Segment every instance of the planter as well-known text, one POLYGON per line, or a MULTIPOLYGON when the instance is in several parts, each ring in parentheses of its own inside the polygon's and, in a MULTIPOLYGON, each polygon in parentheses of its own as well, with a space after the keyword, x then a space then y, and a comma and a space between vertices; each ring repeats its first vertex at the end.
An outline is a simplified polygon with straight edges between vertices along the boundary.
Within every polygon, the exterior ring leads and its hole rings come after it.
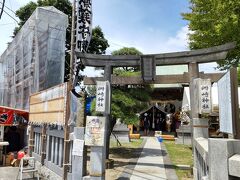
POLYGON ((133 134, 133 125, 131 124, 132 125, 128 125, 129 133, 129 134, 133 134))

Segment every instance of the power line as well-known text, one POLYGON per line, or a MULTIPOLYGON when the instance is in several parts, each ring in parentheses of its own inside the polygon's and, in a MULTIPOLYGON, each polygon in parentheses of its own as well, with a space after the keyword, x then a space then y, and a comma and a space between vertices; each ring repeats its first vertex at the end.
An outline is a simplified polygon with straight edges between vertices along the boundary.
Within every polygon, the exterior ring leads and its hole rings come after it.
POLYGON ((18 23, 18 21, 13 17, 4 10, 3 10, 5 13, 15 21, 18 23))
MULTIPOLYGON (((17 17, 16 14, 15 9, 14 11, 12 5, 11 0, 9 0, 9 6, 10 6, 9 10, 15 14, 15 17, 17 17)), ((15 26, 17 26, 17 24, 18 23, 14 22, 15 26)))
MULTIPOLYGON (((12 9, 5 5, 5 9, 6 8, 10 11, 16 15, 15 11, 12 10, 12 9)), ((3 4, 1 1, 0 4, 3 4)), ((4 0, 4 1, 5 1, 6 0, 4 0)))
POLYGON ((0 19, 1 19, 4 9, 5 4, 5 0, 3 0, 2 6, 0 14, 0 19))

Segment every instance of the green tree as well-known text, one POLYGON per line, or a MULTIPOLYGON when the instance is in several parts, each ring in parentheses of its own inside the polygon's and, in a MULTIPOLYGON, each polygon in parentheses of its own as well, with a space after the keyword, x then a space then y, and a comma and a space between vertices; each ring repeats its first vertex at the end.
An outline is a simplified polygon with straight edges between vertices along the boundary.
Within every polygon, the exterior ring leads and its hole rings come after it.
POLYGON ((95 26, 97 27, 93 28, 92 32, 92 36, 90 44, 87 51, 88 53, 97 54, 105 54, 106 52, 106 50, 109 46, 108 41, 105 39, 104 34, 102 31, 101 27, 99 26, 95 26))
POLYGON ((150 100, 150 94, 152 90, 150 86, 134 86, 129 88, 116 86, 117 87, 113 87, 112 102, 112 116, 115 118, 120 118, 124 123, 138 125, 139 123, 139 118, 136 114, 147 108, 148 104, 150 100))
POLYGON ((142 55, 142 53, 140 51, 133 47, 124 47, 118 50, 116 50, 112 52, 112 55, 142 55))
MULTIPOLYGON (((139 117, 137 116, 137 112, 138 113, 147 107, 148 103, 150 100, 150 94, 152 90, 152 88, 148 85, 136 85, 130 86, 128 85, 122 86, 117 85, 112 87, 112 116, 115 118, 119 118, 124 122, 127 124, 131 124, 138 125, 139 121, 139 117)), ((126 77, 140 75, 139 67, 124 67, 122 68, 116 68, 113 70, 113 74, 117 76, 124 76, 126 77)), ((125 47, 118 50, 112 52, 112 55, 143 55, 140 51, 133 47, 125 47)))
POLYGON ((184 19, 189 21, 189 29, 193 32, 189 34, 190 40, 190 49, 194 49, 205 48, 209 47, 223 44, 229 42, 236 41, 237 45, 235 49, 228 54, 226 60, 219 62, 219 66, 223 69, 229 68, 232 65, 238 64, 240 56, 240 35, 239 37, 240 31, 240 1, 238 0, 190 0, 190 4, 191 4, 190 8, 191 12, 187 13, 183 13, 182 15, 184 19))
MULTIPOLYGON (((142 53, 140 51, 133 47, 124 47, 118 50, 113 51, 112 54, 113 55, 142 55, 142 53)), ((139 69, 139 67, 123 67, 124 70, 127 71, 138 71, 139 69)), ((118 70, 122 68, 120 68, 116 69, 118 70)))
MULTIPOLYGON (((16 11, 16 15, 20 20, 19 25, 14 31, 14 36, 18 32, 31 15, 36 8, 40 6, 53 6, 64 13, 68 15, 69 21, 69 25, 67 29, 66 36, 66 40, 65 67, 65 81, 68 81, 70 72, 69 65, 70 58, 69 53, 67 53, 70 49, 71 36, 71 32, 72 12, 72 5, 69 0, 39 0, 35 3, 36 2, 30 2, 16 11)), ((96 26, 92 31, 92 38, 88 49, 88 53, 99 54, 105 54, 106 50, 109 46, 108 41, 105 39, 104 34, 101 29, 100 26, 96 26)))

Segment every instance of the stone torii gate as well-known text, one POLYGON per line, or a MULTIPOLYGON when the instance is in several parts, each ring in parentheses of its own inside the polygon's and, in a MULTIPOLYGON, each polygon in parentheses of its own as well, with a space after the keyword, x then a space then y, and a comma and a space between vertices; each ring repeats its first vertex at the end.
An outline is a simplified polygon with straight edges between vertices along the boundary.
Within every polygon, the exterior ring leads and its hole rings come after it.
MULTIPOLYGON (((84 82, 85 85, 91 85, 96 84, 96 81, 101 80, 109 81, 112 84, 118 84, 123 85, 132 84, 130 85, 139 84, 159 84, 182 83, 190 83, 190 97, 191 101, 190 104, 192 108, 191 113, 191 118, 198 118, 196 103, 196 99, 193 98, 194 94, 193 79, 198 78, 209 78, 212 82, 216 82, 222 77, 223 73, 199 73, 198 64, 203 63, 214 62, 225 59, 228 52, 237 45, 234 43, 228 43, 223 45, 202 49, 197 50, 180 52, 172 53, 154 54, 138 55, 119 55, 115 56, 109 55, 102 55, 88 54, 77 52, 76 53, 77 58, 81 58, 82 61, 85 66, 98 67, 104 67, 104 77, 100 78, 92 77, 85 77, 84 82), (171 65, 181 65, 186 63, 188 66, 188 72, 183 74, 175 75, 156 75, 156 66, 171 65), (134 77, 121 77, 112 75, 112 69, 115 67, 141 67, 141 72, 142 76, 134 77)), ((103 150, 99 149, 95 149, 95 153, 100 152, 100 154, 104 154, 103 150)), ((107 132, 110 129, 106 129, 107 132)))
POLYGON ((214 62, 225 59, 228 51, 235 47, 235 43, 229 43, 222 45, 203 49, 188 51, 172 53, 155 54, 137 55, 118 55, 114 56, 110 55, 102 55, 88 54, 76 52, 77 57, 82 59, 82 61, 85 66, 100 67, 104 67, 104 78, 88 77, 84 78, 84 85, 91 85, 96 84, 96 80, 109 80, 113 84, 118 84, 122 85, 127 84, 143 84, 147 83, 152 84, 159 84, 182 83, 190 83, 192 78, 198 78, 196 77, 206 78, 210 78, 212 82, 216 82, 222 75, 222 73, 210 73, 206 74, 198 72, 198 64, 203 63, 214 62), (167 65, 180 65, 182 64, 187 64, 189 68, 189 72, 187 72, 182 75, 156 75, 156 66, 167 65), (112 67, 141 67, 142 77, 128 77, 112 76, 112 67))

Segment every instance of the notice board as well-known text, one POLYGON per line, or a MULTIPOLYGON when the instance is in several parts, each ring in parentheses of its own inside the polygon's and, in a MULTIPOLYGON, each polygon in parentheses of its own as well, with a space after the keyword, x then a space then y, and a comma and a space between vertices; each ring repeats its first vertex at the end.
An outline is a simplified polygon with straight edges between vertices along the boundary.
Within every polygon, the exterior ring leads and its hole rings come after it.
POLYGON ((104 146, 104 141, 105 125, 106 117, 91 116, 87 116, 86 122, 85 139, 85 144, 89 146, 104 146))
POLYGON ((64 125, 65 119, 66 106, 67 94, 67 83, 62 83, 64 84, 61 84, 34 94, 30 96, 30 103, 29 118, 29 122, 35 124, 43 124, 43 123, 47 124, 64 125))
POLYGON ((219 110, 220 130, 220 131, 225 133, 234 134, 236 133, 235 128, 235 124, 239 117, 238 116, 238 97, 237 86, 236 69, 232 68, 218 81, 218 94, 219 110))

